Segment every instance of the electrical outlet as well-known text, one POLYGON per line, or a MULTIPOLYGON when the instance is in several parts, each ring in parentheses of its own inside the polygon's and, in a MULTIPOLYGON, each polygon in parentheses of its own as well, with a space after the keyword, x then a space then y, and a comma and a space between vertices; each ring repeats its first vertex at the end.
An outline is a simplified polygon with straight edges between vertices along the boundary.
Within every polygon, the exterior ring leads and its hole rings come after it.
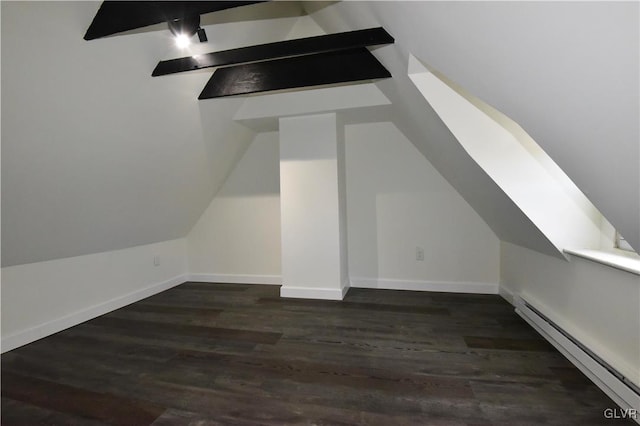
POLYGON ((416 260, 419 261, 424 261, 424 249, 421 247, 417 246, 416 249, 416 260))
POLYGON ((159 266, 160 264, 160 256, 156 256, 158 255, 154 256, 153 261, 154 266, 159 266))

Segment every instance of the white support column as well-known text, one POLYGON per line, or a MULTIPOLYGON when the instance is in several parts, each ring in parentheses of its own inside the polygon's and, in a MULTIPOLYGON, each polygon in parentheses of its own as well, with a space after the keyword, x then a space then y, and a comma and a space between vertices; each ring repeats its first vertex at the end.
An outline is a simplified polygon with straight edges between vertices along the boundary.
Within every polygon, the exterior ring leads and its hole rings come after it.
POLYGON ((280 144, 280 188, 281 210, 282 266, 282 280, 281 297, 287 297, 342 300, 348 288, 346 229, 346 215, 344 171, 344 149, 343 126, 338 126, 336 113, 279 118, 280 144))

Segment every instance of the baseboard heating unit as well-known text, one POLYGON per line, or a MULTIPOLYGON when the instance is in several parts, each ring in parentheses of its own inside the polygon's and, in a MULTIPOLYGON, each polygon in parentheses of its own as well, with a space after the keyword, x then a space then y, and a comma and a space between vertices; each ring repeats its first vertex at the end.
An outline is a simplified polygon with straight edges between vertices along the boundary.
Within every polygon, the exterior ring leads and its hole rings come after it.
POLYGON ((622 374, 568 333, 524 299, 518 296, 514 298, 515 311, 555 347, 614 401, 618 404, 624 413, 631 413, 630 417, 640 424, 640 389, 637 385, 622 374))

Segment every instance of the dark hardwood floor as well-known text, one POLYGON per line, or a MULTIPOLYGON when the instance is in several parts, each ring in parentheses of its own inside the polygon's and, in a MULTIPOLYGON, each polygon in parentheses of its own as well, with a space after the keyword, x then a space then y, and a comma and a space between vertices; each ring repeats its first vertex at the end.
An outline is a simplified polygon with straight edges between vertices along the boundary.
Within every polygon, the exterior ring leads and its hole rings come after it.
POLYGON ((627 420, 606 420, 603 410, 617 406, 514 313, 512 307, 498 296, 378 290, 351 289, 343 302, 280 299, 278 286, 186 283, 175 288, 2 355, 2 425, 256 425, 318 424, 323 425, 578 425, 635 424, 627 420))

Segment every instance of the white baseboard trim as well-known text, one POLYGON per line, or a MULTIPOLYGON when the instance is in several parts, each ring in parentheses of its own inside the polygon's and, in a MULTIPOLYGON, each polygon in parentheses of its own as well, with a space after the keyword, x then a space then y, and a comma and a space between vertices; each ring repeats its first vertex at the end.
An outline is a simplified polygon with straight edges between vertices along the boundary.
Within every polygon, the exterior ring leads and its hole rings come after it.
POLYGON ((425 281, 419 281, 377 278, 371 278, 353 277, 351 280, 351 287, 360 288, 382 289, 403 290, 442 292, 464 293, 485 294, 498 294, 499 285, 495 283, 465 282, 425 281))
POLYGON ((280 296, 284 298, 320 299, 327 300, 335 300, 342 301, 349 288, 348 286, 343 286, 342 289, 332 288, 305 287, 285 286, 283 285, 280 290, 280 296))
POLYGON ((0 353, 6 352, 48 336, 120 308, 176 286, 187 281, 187 275, 183 274, 163 282, 151 285, 127 294, 90 307, 24 330, 2 337, 0 345, 0 353))
MULTIPOLYGON (((620 377, 625 377, 624 373, 620 372, 597 356, 579 341, 555 324, 551 323, 540 314, 547 316, 543 312, 533 310, 527 302, 519 296, 514 298, 515 310, 523 319, 537 331, 605 393, 628 414, 634 414, 629 417, 640 424, 640 418, 637 411, 640 406, 640 395, 634 388, 635 383, 628 384, 620 377)), ((627 378, 637 378, 637 373, 631 373, 627 378)))
POLYGON ((512 305, 515 306, 514 295, 510 290, 501 285, 499 287, 499 292, 498 292, 500 296, 512 305))
POLYGON ((280 275, 251 275, 229 274, 207 274, 198 273, 189 275, 189 281, 200 282, 223 283, 248 284, 280 285, 282 284, 282 279, 280 275))

